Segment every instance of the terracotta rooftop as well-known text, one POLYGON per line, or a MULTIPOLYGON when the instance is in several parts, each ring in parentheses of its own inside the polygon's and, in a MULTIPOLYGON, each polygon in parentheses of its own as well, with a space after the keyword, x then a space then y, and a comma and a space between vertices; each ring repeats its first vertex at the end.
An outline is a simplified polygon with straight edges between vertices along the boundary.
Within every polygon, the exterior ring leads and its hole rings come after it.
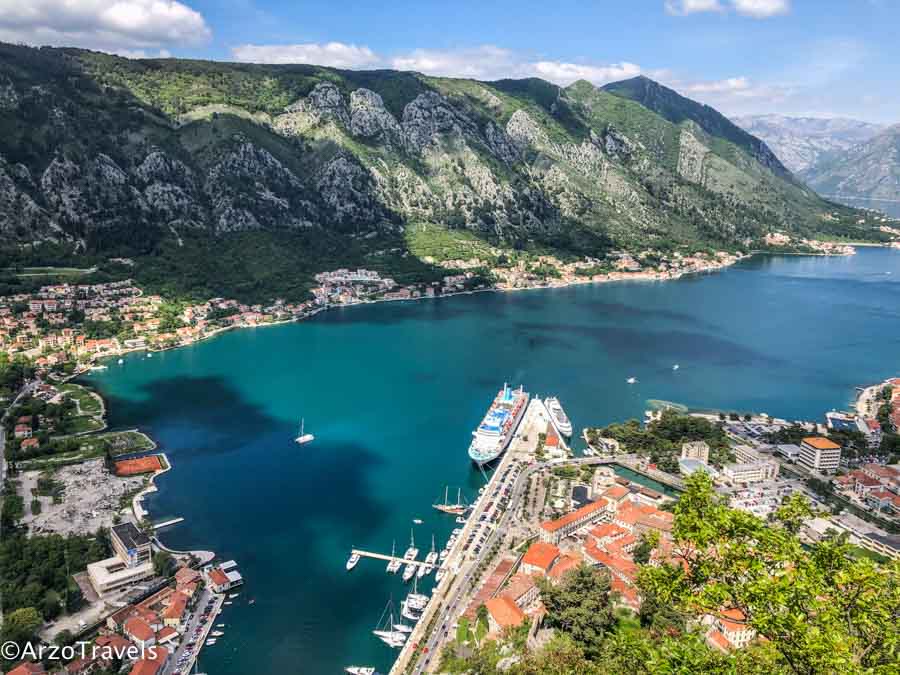
POLYGON ((524 620, 525 616, 521 609, 510 598, 503 596, 488 599, 485 604, 488 611, 496 623, 502 628, 519 626, 524 620))
POLYGON ((215 585, 227 585, 229 581, 225 573, 221 569, 217 568, 213 568, 208 574, 210 581, 215 585))
POLYGON ((610 499, 619 500, 623 498, 628 495, 630 491, 625 487, 621 485, 614 485, 607 489, 603 492, 603 496, 610 499))
POLYGON ((726 631, 731 632, 739 632, 747 629, 746 616, 739 608, 732 608, 721 611, 718 618, 726 631))
POLYGON ((548 571, 560 554, 559 548, 552 544, 546 542, 538 541, 530 546, 522 559, 522 563, 540 568, 545 571, 548 571))
POLYGON ((627 534, 627 530, 614 523, 601 523, 601 524, 591 529, 590 534, 596 538, 601 539, 618 537, 627 534))
POLYGON ((707 641, 715 648, 719 649, 720 651, 727 652, 731 649, 731 644, 724 635, 719 631, 713 628, 707 635, 707 641))
POLYGON ((127 620, 124 625, 124 632, 135 639, 143 642, 152 639, 155 635, 154 631, 147 622, 140 618, 136 617, 132 617, 127 620))
POLYGON ((583 562, 581 558, 576 555, 570 554, 561 555, 551 570, 549 576, 554 579, 560 579, 568 572, 578 567, 583 562))
POLYGON ((826 438, 822 437, 807 437, 802 439, 802 443, 806 444, 814 448, 823 450, 830 449, 840 449, 841 446, 826 438))
POLYGON ((545 531, 554 532, 590 514, 606 507, 607 500, 600 498, 559 519, 542 523, 541 526, 545 531))

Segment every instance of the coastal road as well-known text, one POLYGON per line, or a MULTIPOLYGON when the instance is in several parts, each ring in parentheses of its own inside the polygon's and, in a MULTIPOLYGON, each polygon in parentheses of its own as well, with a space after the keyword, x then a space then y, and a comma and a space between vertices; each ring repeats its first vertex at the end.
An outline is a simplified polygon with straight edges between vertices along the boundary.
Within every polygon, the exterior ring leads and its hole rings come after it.
POLYGON ((5 425, 6 419, 21 397, 32 392, 39 383, 37 380, 27 382, 6 409, 0 421, 0 493, 1 495, 4 487, 7 470, 7 466, 5 452, 6 436, 5 425))
POLYGON ((164 671, 164 675, 170 675, 190 672, 202 649, 209 633, 213 628, 226 597, 224 594, 218 595, 213 593, 204 587, 201 595, 198 599, 190 616, 186 627, 181 636, 181 642, 169 661, 164 671), (181 666, 177 665, 194 633, 199 628, 201 632, 195 643, 191 654, 181 666), (203 623, 201 618, 209 601, 213 602, 214 606, 207 620, 203 623))

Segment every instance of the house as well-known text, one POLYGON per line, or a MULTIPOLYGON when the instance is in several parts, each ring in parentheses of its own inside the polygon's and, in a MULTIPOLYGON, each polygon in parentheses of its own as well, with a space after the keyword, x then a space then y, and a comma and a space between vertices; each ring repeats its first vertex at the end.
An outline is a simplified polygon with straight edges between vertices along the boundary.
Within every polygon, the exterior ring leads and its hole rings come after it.
POLYGON ((718 616, 712 617, 712 628, 707 634, 707 641, 712 647, 726 652, 732 649, 740 649, 748 645, 756 636, 755 630, 749 626, 746 615, 739 608, 730 608, 720 612, 718 616))
POLYGON ((17 439, 30 438, 32 434, 32 430, 29 425, 21 424, 16 424, 14 428, 14 437, 17 439))
POLYGON ((146 649, 156 644, 156 634, 152 627, 142 618, 135 616, 126 620, 123 629, 124 634, 135 644, 142 649, 146 649))
POLYGON ((221 565, 223 566, 208 569, 205 574, 206 580, 213 592, 218 593, 223 593, 243 583, 243 580, 240 574, 230 566, 226 569, 226 564, 221 565))
POLYGON ((192 568, 186 566, 178 569, 175 574, 176 586, 186 586, 190 584, 198 582, 201 578, 201 573, 192 568))
POLYGON ((608 503, 606 499, 600 498, 554 521, 548 521, 541 524, 540 536, 542 540, 554 544, 558 544, 560 540, 581 528, 607 518, 608 514, 608 503))
POLYGON ((503 591, 501 595, 510 598, 518 607, 524 611, 528 609, 536 603, 540 597, 540 590, 532 576, 523 572, 519 572, 512 577, 503 591))
POLYGON ((485 603, 488 612, 489 628, 491 633, 500 634, 505 628, 513 628, 522 624, 526 618, 524 613, 515 602, 508 597, 504 596, 497 597, 488 599, 485 603))
POLYGON ((41 663, 26 662, 22 661, 8 672, 7 675, 43 675, 46 671, 41 663))
POLYGON ((176 629, 180 628, 187 605, 188 597, 181 593, 175 593, 172 597, 171 601, 162 614, 164 625, 176 629))
POLYGON ((547 542, 541 541, 537 541, 530 546, 523 557, 521 567, 523 572, 528 575, 538 575, 543 576, 548 573, 560 555, 560 551, 558 547, 547 542))
POLYGON ((34 449, 38 448, 40 444, 38 439, 33 437, 29 437, 22 440, 20 446, 22 450, 34 449))
POLYGON ((168 648, 162 647, 157 647, 156 649, 148 651, 145 657, 137 661, 129 672, 129 675, 157 675, 163 671, 169 656, 168 648))

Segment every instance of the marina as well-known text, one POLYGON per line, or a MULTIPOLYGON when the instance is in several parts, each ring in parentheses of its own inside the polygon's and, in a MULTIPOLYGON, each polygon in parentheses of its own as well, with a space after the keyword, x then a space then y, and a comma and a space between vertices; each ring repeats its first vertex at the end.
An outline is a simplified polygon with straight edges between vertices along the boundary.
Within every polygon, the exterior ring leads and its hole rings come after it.
MULTIPOLYGON (((343 570, 351 548, 401 557, 409 543, 410 519, 420 517, 415 542, 427 551, 433 531, 440 546, 455 528, 467 529, 457 545, 464 545, 475 525, 431 509, 450 485, 449 502, 454 503, 458 485, 471 502, 487 481, 465 454, 471 435, 505 379, 530 391, 557 395, 571 420, 578 423, 573 449, 581 452, 581 428, 641 418, 650 398, 726 410, 765 410, 790 419, 805 419, 847 404, 859 383, 882 381, 890 344, 873 336, 897 334, 900 324, 893 312, 900 273, 900 253, 884 249, 862 250, 850 258, 757 258, 712 275, 663 283, 626 283, 509 293, 486 293, 418 303, 389 303, 325 312, 310 321, 258 330, 234 331, 184 349, 159 353, 149 362, 140 354, 125 356, 126 366, 84 377, 110 399, 110 428, 142 428, 156 440, 179 468, 164 475, 144 503, 155 519, 183 514, 185 524, 161 531, 165 544, 175 549, 210 548, 238 559, 257 599, 254 607, 242 599, 229 608, 227 639, 239 636, 246 647, 234 652, 225 641, 204 653, 201 670, 226 675, 255 671, 291 672, 297 660, 281 648, 287 638, 302 652, 307 673, 335 673, 352 663, 386 673, 397 654, 369 634, 387 598, 393 593, 397 615, 403 587, 400 576, 384 573, 389 560, 362 559, 351 574, 343 570), (317 440, 300 453, 290 440, 298 433, 299 410, 309 419, 317 440), (295 625, 297 606, 330 607, 311 624, 295 625), (848 352, 847 335, 859 336, 858 316, 866 316, 873 334, 848 352), (364 405, 350 405, 340 381, 354 381, 366 395, 364 405), (218 401, 214 414, 196 404, 204 399, 218 401), (302 377, 284 363, 303 362, 302 377), (828 326, 814 335, 800 326, 828 326), (396 423, 398 410, 406 411, 408 423, 396 423), (247 504, 248 490, 264 496, 247 504), (399 344, 410 359, 396 359, 399 344)), ((440 583, 452 583, 454 556, 440 583)))

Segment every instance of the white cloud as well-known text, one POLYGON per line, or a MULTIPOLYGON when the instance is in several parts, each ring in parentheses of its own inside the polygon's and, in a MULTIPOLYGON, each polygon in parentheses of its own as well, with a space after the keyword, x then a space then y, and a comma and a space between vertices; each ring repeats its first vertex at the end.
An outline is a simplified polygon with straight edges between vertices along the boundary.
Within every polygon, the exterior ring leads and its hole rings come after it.
MULTIPOLYGON (((739 14, 756 18, 767 18, 777 15, 787 13, 790 9, 790 0, 728 0, 730 7, 739 14)), ((708 12, 723 12, 725 8, 720 0, 665 0, 664 7, 667 13, 678 16, 685 16, 690 14, 708 12)))
POLYGON ((113 52, 206 44, 212 34, 201 14, 177 0, 0 0, 0 40, 35 45, 77 46, 113 52))
POLYGON ((701 12, 722 11, 723 7, 718 0, 666 0, 664 6, 667 12, 671 14, 681 16, 701 12))
POLYGON ((232 55, 237 61, 261 63, 305 63, 345 69, 376 67, 383 64, 382 59, 368 47, 336 42, 323 43, 325 44, 312 43, 277 45, 257 45, 247 44, 232 48, 232 55))
POLYGON ((334 42, 324 44, 313 43, 292 45, 244 45, 232 48, 232 57, 239 61, 266 63, 305 63, 351 69, 386 67, 398 70, 415 71, 434 76, 493 80, 505 78, 539 77, 565 86, 578 79, 585 79, 597 84, 624 79, 638 75, 642 72, 640 66, 632 63, 597 64, 531 59, 511 50, 492 45, 443 50, 431 49, 417 49, 388 57, 380 55, 367 47, 334 42))
POLYGON ((551 61, 540 61, 529 65, 533 67, 535 75, 559 84, 567 85, 579 79, 587 80, 595 84, 602 84, 614 81, 631 78, 641 74, 640 66, 627 62, 600 66, 551 61))
POLYGON ((738 13, 756 18, 766 18, 777 15, 787 13, 790 9, 790 0, 732 0, 735 9, 738 13))

